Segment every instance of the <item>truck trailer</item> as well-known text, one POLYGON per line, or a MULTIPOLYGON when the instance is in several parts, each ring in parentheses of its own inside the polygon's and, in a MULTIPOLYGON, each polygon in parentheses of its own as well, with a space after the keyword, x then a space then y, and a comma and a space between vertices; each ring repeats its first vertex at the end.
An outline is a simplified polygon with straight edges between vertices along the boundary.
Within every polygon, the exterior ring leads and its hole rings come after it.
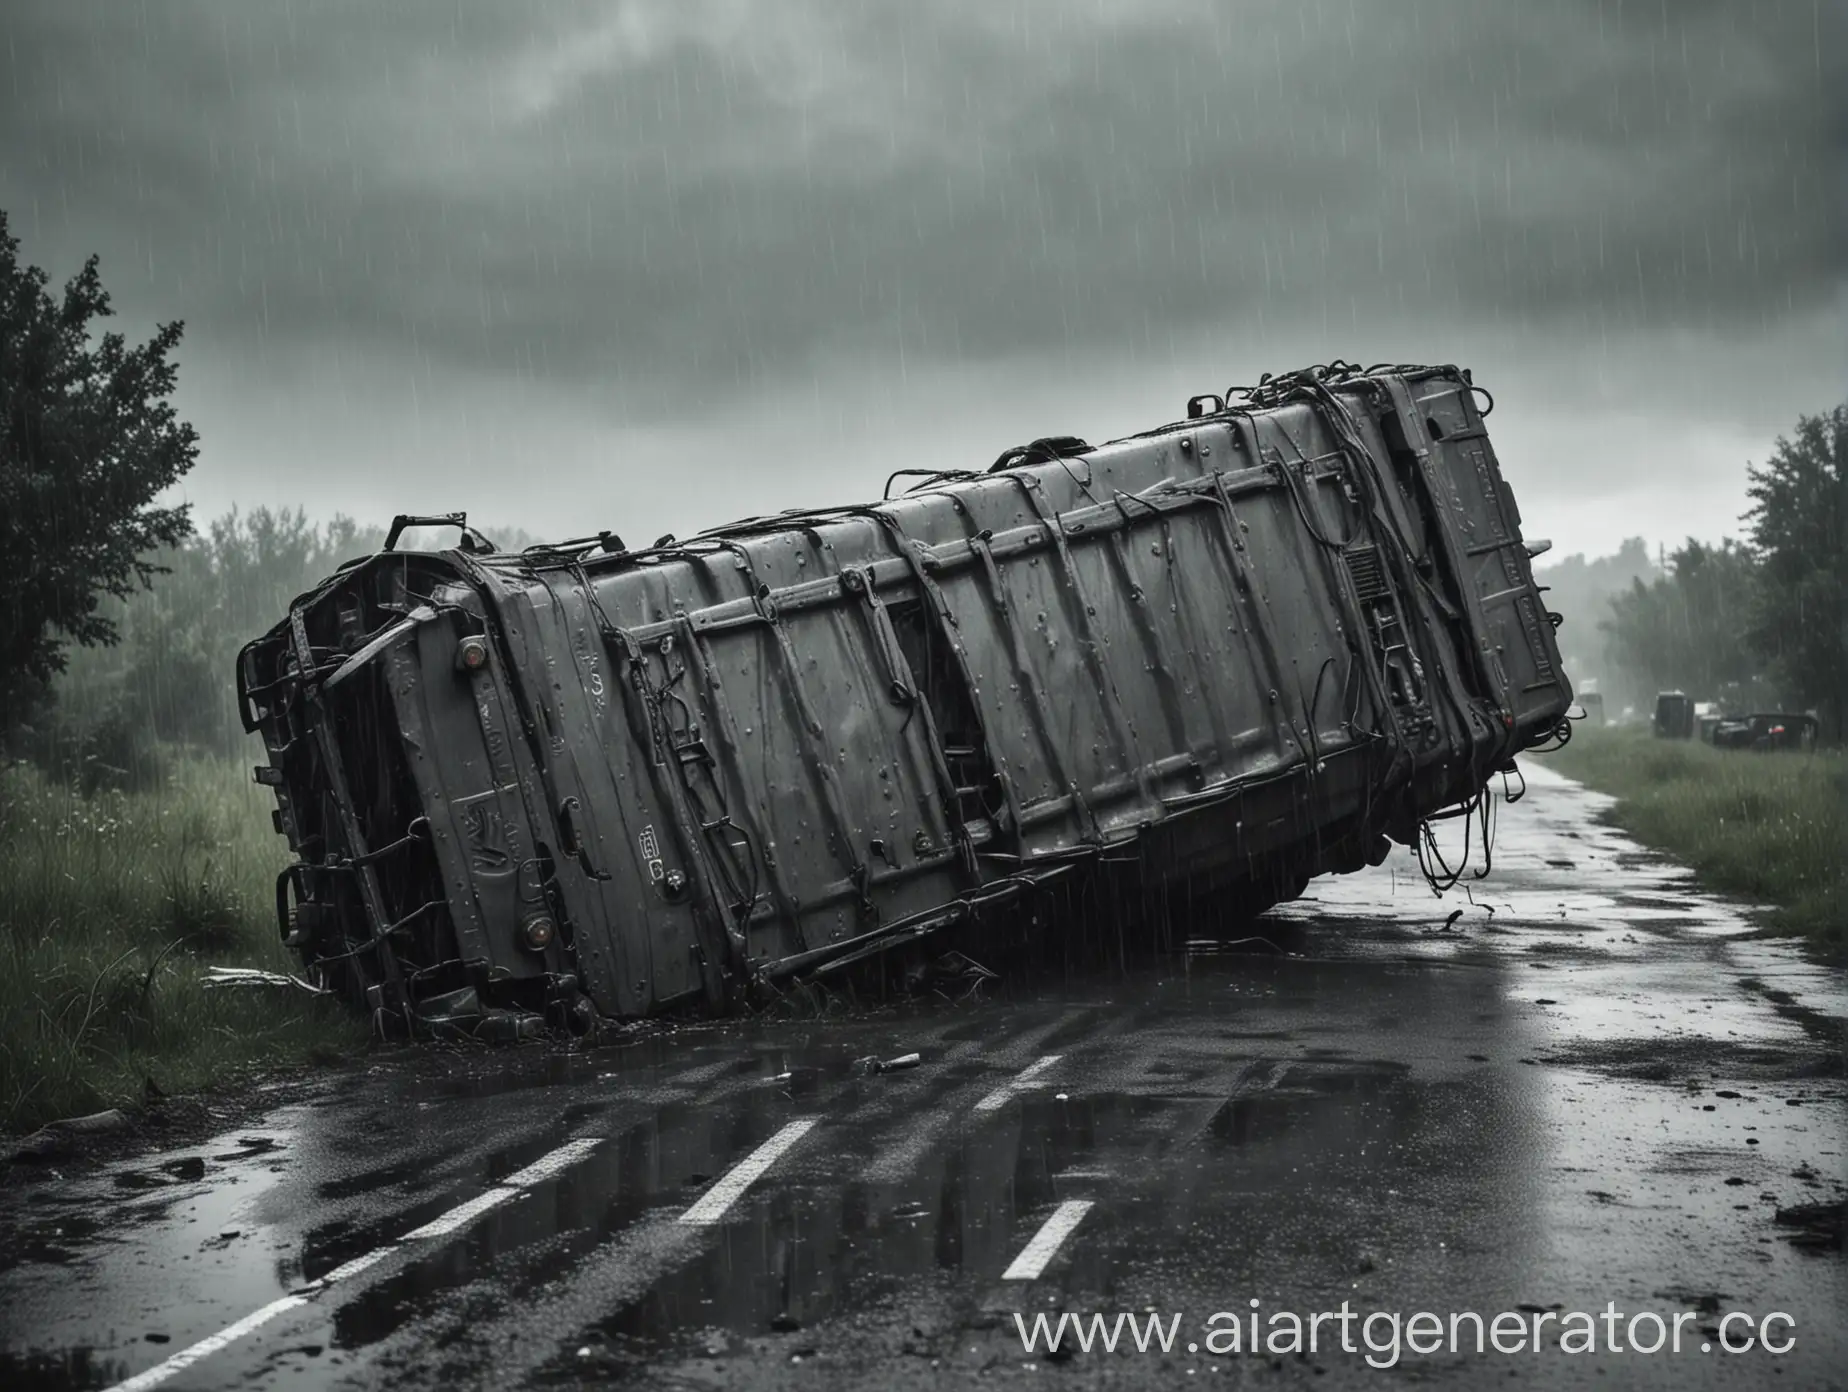
POLYGON ((239 654, 239 708, 268 751, 255 776, 275 791, 274 824, 297 856, 276 884, 279 927, 313 979, 370 1011, 381 1031, 510 1038, 689 1010, 745 1009, 767 989, 972 922, 1006 924, 1023 895, 1102 862, 1133 861, 1144 880, 1256 909, 1300 893, 1311 876, 1380 863, 1392 843, 1428 845, 1433 820, 1482 808, 1518 752, 1563 740, 1572 695, 1514 504, 1483 423, 1493 400, 1459 368, 1335 363, 1190 400, 1183 420, 1100 446, 1057 436, 1006 451, 990 467, 892 478, 880 502, 756 517, 634 550, 612 532, 502 554, 456 515, 397 518, 382 552, 345 564, 239 654), (438 552, 399 549, 406 527, 440 521, 462 527, 457 546, 438 552))

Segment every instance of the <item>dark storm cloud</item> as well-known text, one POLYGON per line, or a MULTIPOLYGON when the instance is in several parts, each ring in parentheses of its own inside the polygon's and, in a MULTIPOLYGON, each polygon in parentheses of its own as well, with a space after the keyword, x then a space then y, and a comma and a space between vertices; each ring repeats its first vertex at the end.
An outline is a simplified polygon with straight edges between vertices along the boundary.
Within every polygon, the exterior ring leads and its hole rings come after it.
POLYGON ((363 516, 467 506, 476 518, 553 534, 607 524, 643 538, 778 508, 867 496, 892 468, 979 464, 1034 434, 1123 434, 1173 416, 1185 394, 1330 356, 1464 362, 1498 391, 1495 438, 1532 530, 1572 550, 1737 530, 1747 457, 1841 392, 1845 275, 1841 24, 1817 0, 1310 0, 930 0, 684 0, 600 5, 12 0, 0 36, 0 198, 29 257, 60 278, 96 250, 128 331, 183 317, 181 404, 205 443, 183 491, 206 514, 265 502, 363 516))
POLYGON ((0 196, 39 259, 102 250, 110 285, 233 352, 257 343, 366 342, 424 360, 677 401, 693 390, 766 383, 826 352, 906 353, 917 361, 1132 346, 1232 319, 1326 323, 1333 352, 1344 327, 1412 314, 1578 333, 1759 330, 1838 294, 1844 275, 1839 198, 1841 48, 1816 3, 1204 4, 688 4, 590 6, 77 5, 10 6, 0 196))

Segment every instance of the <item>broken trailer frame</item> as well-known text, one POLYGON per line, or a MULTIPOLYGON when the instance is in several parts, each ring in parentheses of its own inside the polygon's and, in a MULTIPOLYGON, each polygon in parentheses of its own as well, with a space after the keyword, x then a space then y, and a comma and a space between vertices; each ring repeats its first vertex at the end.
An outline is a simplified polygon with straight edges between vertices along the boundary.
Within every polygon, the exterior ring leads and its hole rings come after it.
POLYGON ((747 1000, 754 984, 801 975, 916 938, 1127 848, 1149 881, 1259 906, 1298 894, 1309 876, 1380 862, 1390 838, 1412 844, 1444 810, 1486 808, 1486 783, 1522 750, 1562 736, 1571 691, 1470 376, 1451 367, 1360 369, 1336 363, 1189 403, 1187 420, 1104 445, 1057 438, 1006 453, 987 471, 946 471, 880 503, 756 518, 632 552, 610 534, 500 555, 455 517, 397 520, 382 553, 345 565, 239 656, 240 709, 267 746, 276 824, 299 856, 277 883, 281 927, 312 978, 372 1009, 381 1029, 457 1028, 502 1037, 747 1000), (438 554, 394 549, 407 523, 462 523, 461 546, 438 554))

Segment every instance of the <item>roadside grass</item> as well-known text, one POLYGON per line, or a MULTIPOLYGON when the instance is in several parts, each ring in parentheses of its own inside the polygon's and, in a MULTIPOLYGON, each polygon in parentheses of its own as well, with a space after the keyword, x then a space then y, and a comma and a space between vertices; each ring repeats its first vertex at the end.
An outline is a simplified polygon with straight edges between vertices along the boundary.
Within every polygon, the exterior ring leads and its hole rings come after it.
POLYGON ((1848 958, 1848 754, 1840 750, 1769 753, 1715 749, 1697 741, 1656 739, 1647 731, 1589 728, 1580 723, 1566 749, 1539 758, 1563 774, 1617 798, 1612 820, 1640 841, 1666 852, 1693 869, 1710 888, 1767 905, 1766 928, 1781 935, 1802 935, 1820 958, 1840 963, 1848 958))
POLYGON ((364 1047, 366 1030, 331 1001, 280 988, 207 988, 201 979, 211 963, 291 971, 274 925, 274 879, 288 852, 269 824, 270 794, 250 782, 247 768, 232 761, 200 758, 178 761, 160 789, 84 796, 23 764, 0 769, 0 1131, 23 1132, 54 1118, 138 1104, 155 1090, 177 1094, 232 1083, 257 1071, 344 1054, 364 1047))

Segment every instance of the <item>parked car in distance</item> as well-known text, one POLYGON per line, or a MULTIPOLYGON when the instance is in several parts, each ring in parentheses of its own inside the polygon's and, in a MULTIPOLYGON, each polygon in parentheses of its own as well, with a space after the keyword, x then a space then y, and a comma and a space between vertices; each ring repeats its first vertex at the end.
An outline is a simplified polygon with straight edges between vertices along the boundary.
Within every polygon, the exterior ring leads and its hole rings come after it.
POLYGON ((1584 718, 1589 725, 1600 726, 1606 724, 1606 715, 1601 692, 1579 692, 1577 699, 1584 712, 1584 718))
POLYGON ((1817 717, 1802 713, 1756 713, 1723 719, 1713 732, 1712 741, 1716 748, 1737 748, 1761 751, 1776 750, 1808 750, 1814 748, 1818 732, 1817 717))
POLYGON ((1658 693, 1653 722, 1653 732, 1657 737, 1687 739, 1694 735, 1694 701, 1680 691, 1658 693))

